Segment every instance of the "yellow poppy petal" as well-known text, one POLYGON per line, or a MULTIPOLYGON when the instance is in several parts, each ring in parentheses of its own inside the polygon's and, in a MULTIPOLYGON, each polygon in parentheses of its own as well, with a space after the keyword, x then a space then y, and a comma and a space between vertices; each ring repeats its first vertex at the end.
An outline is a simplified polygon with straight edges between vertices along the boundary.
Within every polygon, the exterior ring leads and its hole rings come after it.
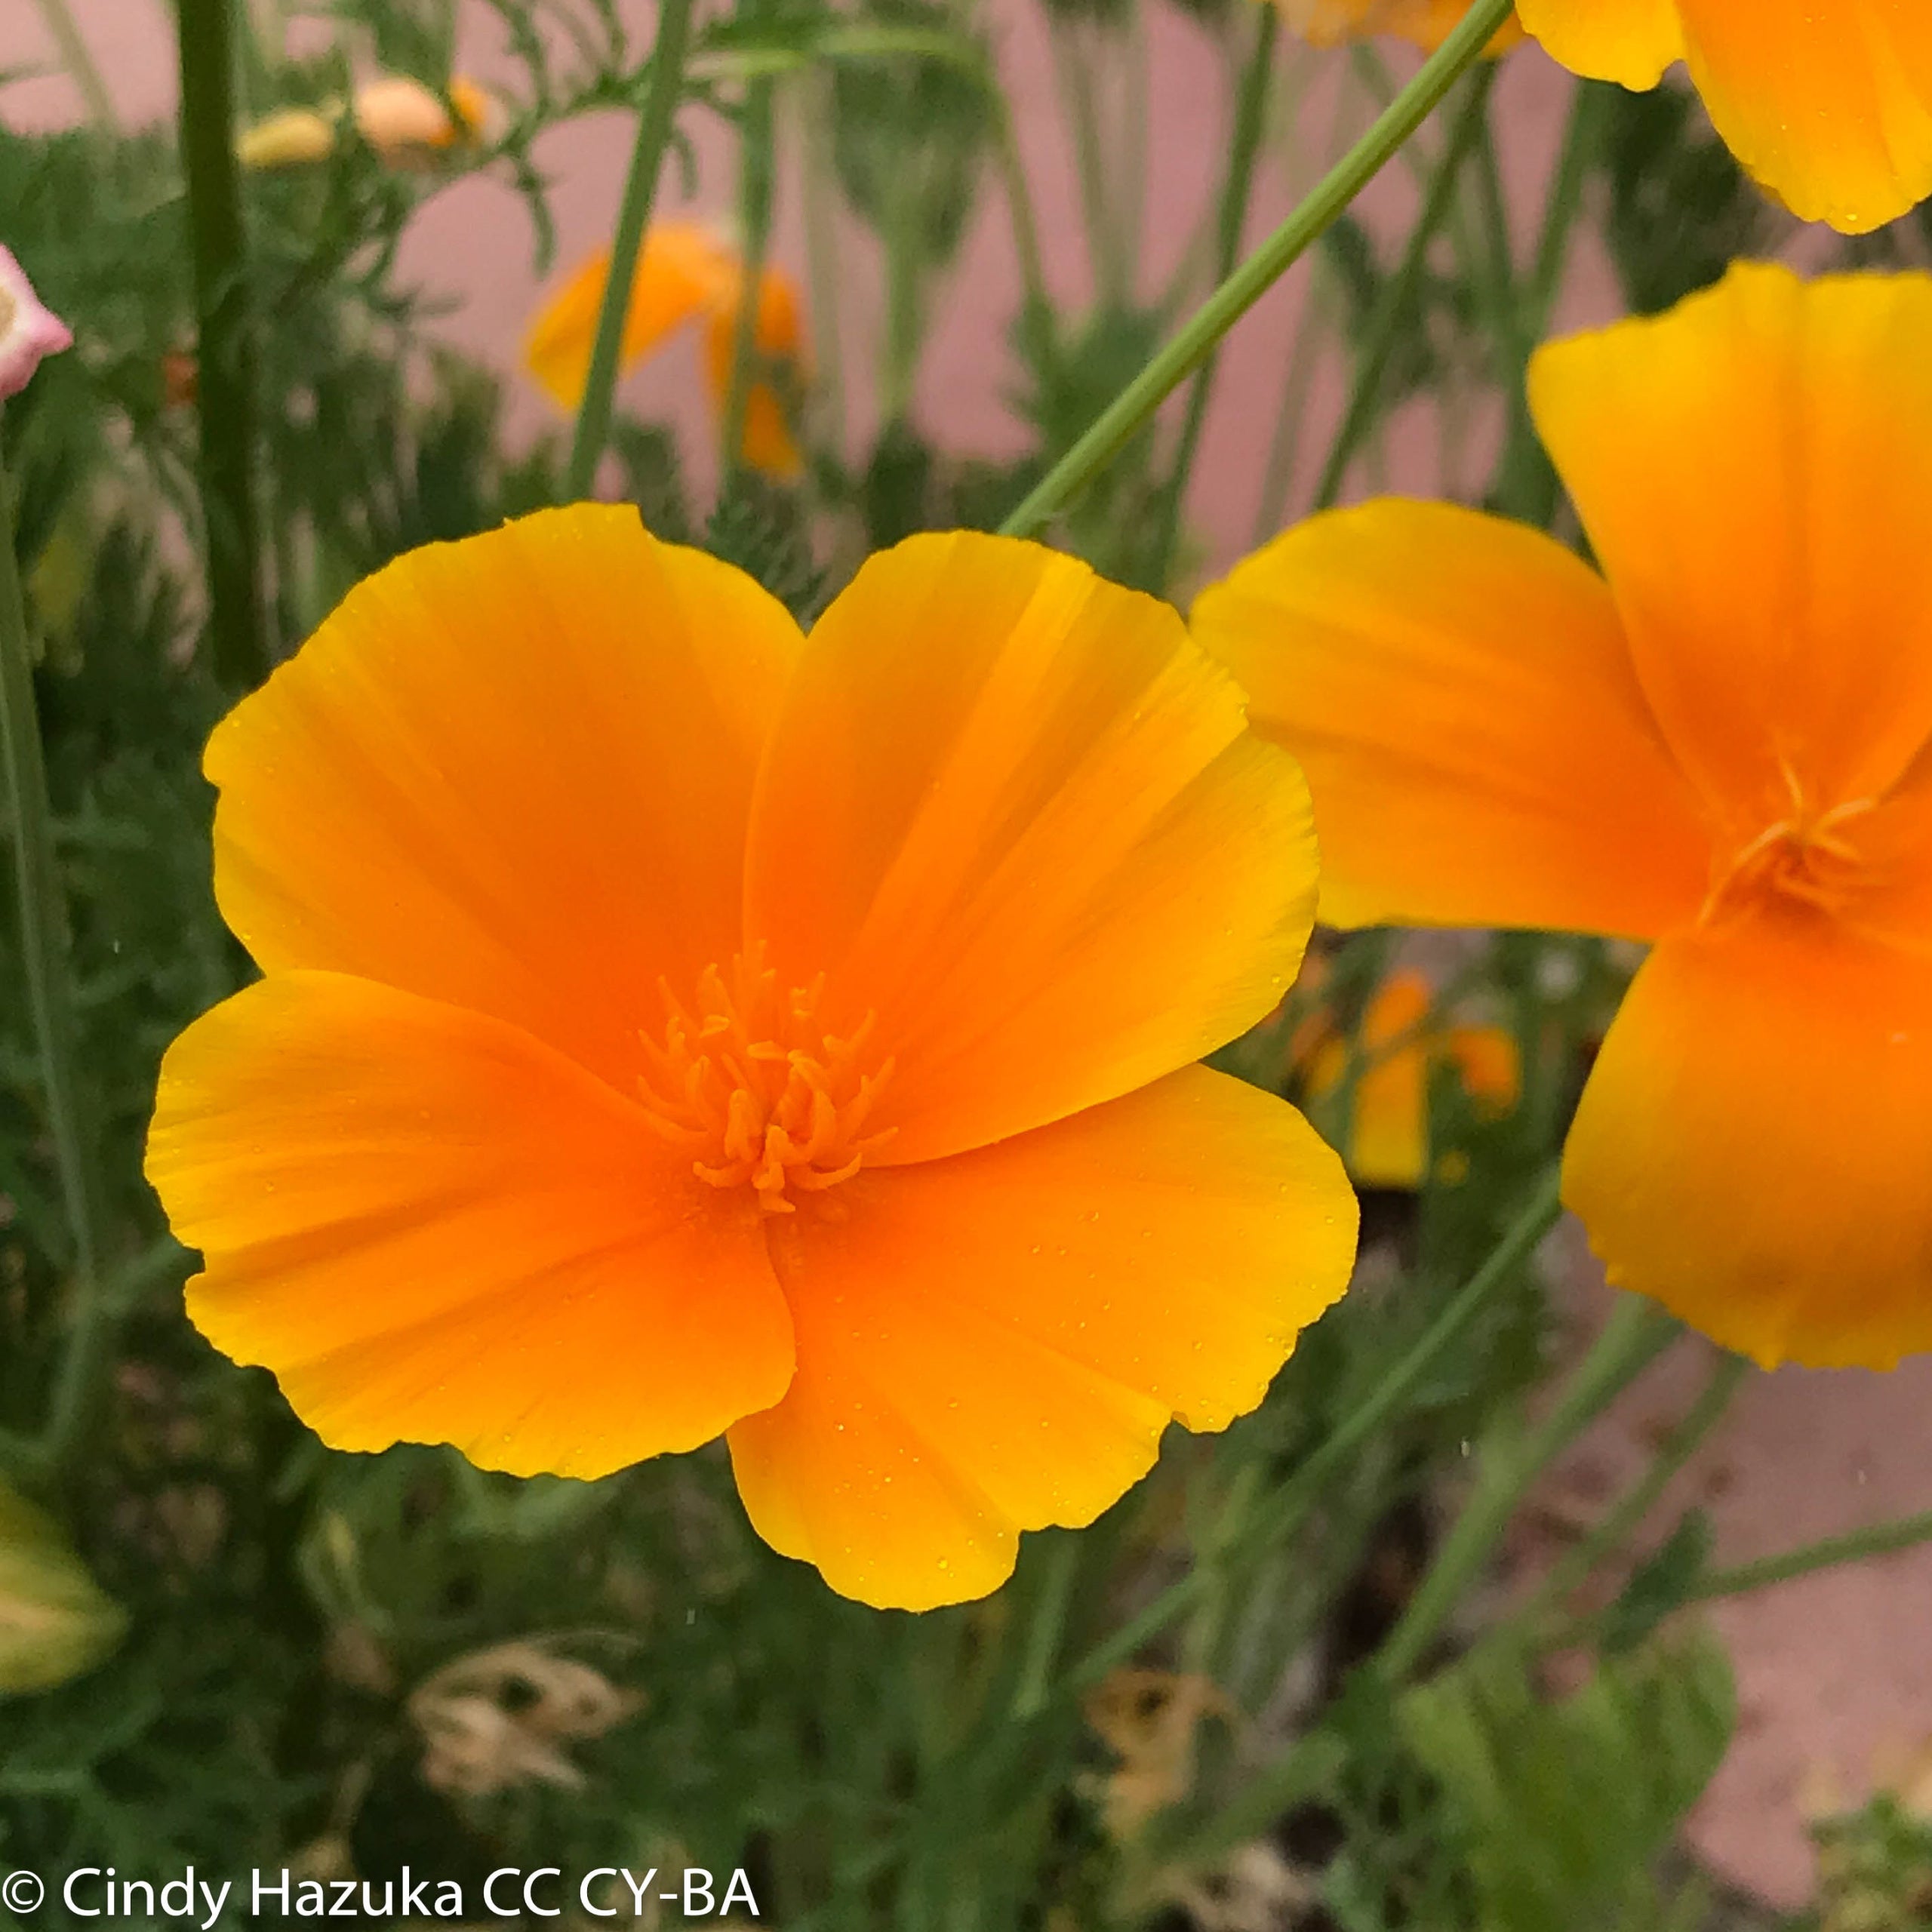
MULTIPOLYGON (((669 221, 652 225, 641 247, 621 342, 620 366, 627 368, 650 353, 675 330, 694 318, 735 303, 738 271, 733 249, 713 229, 695 222, 669 221)), ((573 413, 581 402, 609 270, 609 253, 602 250, 586 260, 541 309, 527 333, 524 348, 525 365, 560 409, 573 413)))
POLYGON ((792 1371, 789 1318, 771 1269, 756 1206, 703 1185, 638 1107, 534 1038, 496 1020, 340 974, 292 971, 261 981, 206 1014, 175 1042, 164 1061, 146 1169, 181 1240, 205 1251, 205 1271, 189 1285, 189 1312, 212 1343, 242 1362, 272 1369, 297 1413, 336 1447, 374 1451, 399 1440, 451 1442, 485 1466, 593 1478, 659 1452, 691 1448, 781 1395, 792 1371))
POLYGON ((1270 1011, 1293 978, 1312 915, 1315 866, 1305 789, 1291 761, 1246 731, 1238 693, 1193 647, 1168 607, 1106 583, 1077 561, 1029 543, 963 534, 917 537, 869 561, 815 627, 758 786, 747 871, 747 921, 792 985, 827 974, 821 1009, 829 1028, 848 1034, 870 1017, 895 1069, 875 1118, 895 1133, 880 1158, 908 1162, 965 1150, 1128 1093, 1235 1037, 1270 1011))
POLYGON ((1883 794, 1932 733, 1932 277, 1862 275, 1805 283, 1782 267, 1750 266, 1659 319, 1627 322, 1539 351, 1529 379, 1536 417, 1586 524, 1624 620, 1638 675, 1678 761, 1740 833, 1883 794))
POLYGON ((1601 582, 1574 557, 1540 533, 1448 506, 1389 500, 1320 516, 1285 534, 1200 596, 1192 616, 1194 635, 1247 688, 1256 728, 1288 747, 1308 774, 1322 853, 1321 915, 1328 922, 1546 927, 1647 937, 1694 916, 1706 889, 1709 846, 1687 789, 1663 752, 1631 672, 1614 610, 1601 582))
MULTIPOLYGON (((751 467, 783 481, 799 475, 804 458, 792 432, 785 402, 771 381, 757 380, 750 384, 746 403, 742 459, 751 467)), ((798 299, 791 280, 776 268, 768 268, 761 278, 759 309, 753 337, 755 354, 763 363, 786 363, 802 375, 805 349, 798 299)), ((737 278, 715 306, 706 334, 706 368, 713 403, 721 417, 728 400, 742 278, 737 278)))
POLYGON ((1768 1366, 1787 1358, 1816 1365, 1891 1366, 1902 1353, 1932 1347, 1932 1189, 1927 1183, 1932 1128, 1932 960, 1862 940, 1804 909, 1776 907, 1666 940, 1641 970, 1592 1072, 1567 1146, 1564 1191, 1616 1282, 1654 1296, 1714 1338, 1768 1366))
POLYGON ((728 961, 740 944, 743 839, 755 769, 801 639, 788 614, 744 575, 702 554, 655 543, 628 507, 584 505, 532 516, 481 537, 414 551, 355 589, 303 649, 217 729, 205 766, 222 794, 216 821, 217 890, 228 922, 266 971, 308 966, 352 973, 504 1018, 550 1041, 630 1091, 660 974, 685 991, 709 963, 728 961))
POLYGON ((1020 1529, 1089 1522, 1150 1467, 1168 1420, 1216 1430, 1257 1404, 1303 1327, 1343 1291, 1355 1250, 1355 1204, 1335 1157, 1284 1102, 1198 1067, 1074 1119, 961 1158, 855 1179, 848 1218, 788 1220, 775 1238, 774 1256, 797 1327, 799 1371, 783 1403, 730 1432, 737 1479, 754 1524, 779 1550, 817 1564, 835 1589, 876 1605, 918 1608, 985 1595, 1010 1574, 1020 1529))
POLYGON ((1906 213, 1932 192, 1932 11, 1920 0, 1678 0, 1689 63, 1714 125, 1746 168, 1798 216, 1852 232, 1868 232, 1906 213))
POLYGON ((1578 75, 1617 82, 1640 92, 1656 86, 1667 67, 1684 54, 1679 0, 1518 0, 1518 14, 1523 25, 1553 58, 1578 75))

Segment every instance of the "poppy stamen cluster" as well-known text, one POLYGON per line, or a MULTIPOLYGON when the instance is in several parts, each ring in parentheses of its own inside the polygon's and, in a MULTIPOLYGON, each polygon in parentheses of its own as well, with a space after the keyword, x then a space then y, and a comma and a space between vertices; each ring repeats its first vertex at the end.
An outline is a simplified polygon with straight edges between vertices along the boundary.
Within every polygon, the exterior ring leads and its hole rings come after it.
POLYGON ((764 949, 756 946, 734 956, 729 980, 715 963, 700 974, 694 1009, 678 1000, 667 980, 659 981, 667 1015, 661 1044, 641 1035, 651 1071, 638 1081, 647 1118, 666 1138, 697 1151, 692 1169, 700 1179, 721 1190, 751 1186, 764 1213, 795 1213, 789 1189, 818 1193, 851 1179, 897 1130, 862 1132, 895 1068, 890 1056, 872 1064, 876 1015, 870 1011, 848 1037, 829 1032, 819 1017, 824 977, 781 994, 777 971, 764 964, 764 949))
POLYGON ((1780 760, 1780 771, 1789 797, 1783 815, 1743 844, 1719 866, 1700 922, 1708 923, 1746 903, 1780 899, 1796 900, 1827 913, 1838 914, 1881 879, 1873 853, 1846 829, 1869 820, 1883 803, 1878 798, 1860 797, 1828 806, 1820 806, 1788 760, 1780 760))

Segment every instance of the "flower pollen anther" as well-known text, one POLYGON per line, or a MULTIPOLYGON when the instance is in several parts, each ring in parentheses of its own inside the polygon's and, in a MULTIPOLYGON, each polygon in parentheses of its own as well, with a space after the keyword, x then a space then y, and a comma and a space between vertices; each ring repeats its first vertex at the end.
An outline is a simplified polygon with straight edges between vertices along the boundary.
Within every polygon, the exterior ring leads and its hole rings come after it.
POLYGON ((776 971, 765 965, 761 946, 734 956, 728 976, 714 963, 700 975, 694 1008, 685 1005, 666 981, 659 982, 667 1014, 661 1041, 641 1035, 650 1069, 638 1081, 645 1112, 658 1132, 694 1152, 693 1171, 699 1178, 721 1190, 749 1185, 765 1213, 795 1213, 791 1191, 820 1192, 851 1178, 896 1130, 862 1132, 894 1069, 891 1058, 869 1065, 876 1017, 870 1013, 848 1037, 827 1032, 818 1017, 824 978, 781 992, 776 971))

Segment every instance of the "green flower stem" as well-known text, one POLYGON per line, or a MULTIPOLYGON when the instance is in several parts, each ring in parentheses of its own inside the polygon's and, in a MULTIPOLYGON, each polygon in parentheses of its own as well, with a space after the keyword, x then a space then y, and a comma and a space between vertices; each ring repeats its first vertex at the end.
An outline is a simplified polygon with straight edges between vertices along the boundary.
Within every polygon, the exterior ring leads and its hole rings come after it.
MULTIPOLYGON (((1259 548, 1282 528, 1297 469, 1310 397, 1327 338, 1336 325, 1339 304, 1327 264, 1318 255, 1312 260, 1305 307, 1297 322, 1266 465, 1251 547, 1259 548)), ((1337 164, 1346 149, 1353 76, 1351 67, 1342 69, 1334 115, 1319 166, 1324 174, 1337 164)))
MULTIPOLYGON (((1266 110, 1274 67, 1281 17, 1278 8, 1264 0, 1259 10, 1254 43, 1238 97, 1228 167, 1218 212, 1214 276, 1217 282, 1226 280, 1237 264, 1266 119, 1266 110)), ((1219 361, 1218 343, 1195 377, 1172 469, 1159 509, 1160 532, 1149 570, 1148 588, 1159 595, 1164 590, 1172 570, 1186 491, 1204 426, 1219 361)))
MULTIPOLYGON (((1267 1547, 1297 1530, 1318 1504, 1328 1483, 1407 1399, 1435 1361, 1516 1274, 1561 1215, 1559 1169, 1553 1164, 1540 1180, 1525 1207, 1478 1269, 1398 1364, 1380 1381, 1374 1394, 1349 1415, 1257 1515, 1262 1518, 1242 1540, 1252 1548, 1267 1547)), ((1088 1655, 1069 1678, 1069 1689, 1078 1693, 1097 1683, 1191 1607, 1214 1582, 1212 1564, 1197 1565, 1088 1655)))
POLYGON ((1224 335, 1328 228, 1426 118, 1511 15, 1513 0, 1476 0, 1470 11, 1345 158, 1277 230, 1223 281, 1020 504, 1002 528, 1006 534, 1032 535, 1055 515, 1130 441, 1174 389, 1202 365, 1224 335))
POLYGON ((1426 189, 1423 205, 1398 269, 1385 285, 1367 326, 1355 377, 1342 421, 1331 445, 1315 496, 1313 508, 1324 509, 1336 502, 1348 469, 1380 411, 1383 383, 1403 324, 1412 313, 1428 253, 1455 204, 1463 170, 1487 125, 1487 106, 1494 75, 1494 63, 1486 63, 1476 73, 1445 149, 1426 189))
POLYGON ((623 338, 637 266, 682 91, 692 0, 663 0, 628 175, 623 191, 584 392, 580 401, 565 476, 565 497, 573 501, 589 497, 608 440, 623 338))
POLYGON ((109 91, 66 0, 38 0, 43 20, 54 44, 63 69, 81 94, 90 120, 99 128, 111 131, 117 126, 117 118, 109 91))
POLYGON ((1046 280, 1038 220, 1008 97, 998 86, 989 87, 996 120, 996 156, 1013 232, 1023 290, 1021 320, 1023 341, 1029 355, 1040 358, 1051 348, 1055 314, 1046 280))
POLYGON ((177 0, 180 144, 184 170, 197 319, 197 406, 199 436, 199 485, 205 525, 211 639, 215 670, 229 685, 247 688, 262 681, 270 668, 259 577, 259 525, 254 485, 257 368, 237 163, 235 155, 231 0, 177 0))
POLYGON ((843 457, 847 426, 840 312, 841 287, 838 217, 840 198, 831 145, 833 106, 832 78, 828 70, 813 74, 795 94, 795 131, 801 152, 804 235, 811 303, 811 349, 826 439, 843 457))
POLYGON ((1662 1442, 1649 1468, 1581 1541, 1554 1564, 1515 1619, 1524 1627, 1535 1629, 1552 1607, 1586 1580, 1605 1556, 1621 1548, 1644 1521, 1673 1478, 1682 1469, 1726 1412, 1751 1366, 1745 1358, 1726 1353, 1718 1363, 1696 1401, 1662 1442))
POLYGON ((99 1236, 103 1194, 95 1165, 96 1144, 82 1081, 68 959, 66 910, 54 853, 53 824, 37 716, 24 600, 15 551, 11 487, 0 471, 0 755, 12 828, 23 964, 49 1127, 73 1254, 77 1305, 67 1360, 55 1398, 49 1448, 66 1448, 84 1420, 82 1393, 98 1383, 94 1370, 104 1315, 99 1236))
POLYGON ((722 420, 720 495, 721 500, 743 466, 745 430, 757 350, 761 285, 769 247, 774 192, 774 82, 768 79, 752 81, 747 87, 740 140, 740 217, 742 229, 743 263, 740 298, 734 325, 729 377, 722 420))
POLYGON ((1083 221, 1096 300, 1103 306, 1123 305, 1128 297, 1127 265, 1119 245, 1118 230, 1109 211, 1100 119, 1094 91, 1094 69, 1098 59, 1082 30, 1083 23, 1055 9, 1048 14, 1049 46, 1063 110, 1075 157, 1083 221))
POLYGON ((1075 1533, 1062 1531, 1047 1553, 1038 1598, 1026 1626, 1018 1684, 1011 1713, 1016 1722, 1031 1719, 1047 1707, 1073 1593, 1081 1552, 1081 1538, 1075 1533))
POLYGON ((1810 1544, 1780 1555, 1711 1572, 1687 1594, 1687 1602, 1709 1601, 1738 1595, 1800 1578, 1849 1562, 1898 1552, 1932 1540, 1932 1510, 1873 1525, 1810 1544))
POLYGON ((1394 1682, 1406 1676, 1417 1666, 1443 1625, 1487 1562, 1524 1494, 1548 1466, 1638 1374, 1683 1334, 1682 1324, 1652 1301, 1628 1294, 1620 1297, 1601 1334, 1547 1417, 1518 1444, 1499 1444, 1484 1463, 1472 1495, 1374 1664, 1378 1674, 1394 1682))
POLYGON ((1519 322, 1512 361, 1504 376, 1509 413, 1507 435, 1498 475, 1497 500, 1503 509, 1540 525, 1547 525, 1559 500, 1560 485, 1553 466, 1542 447, 1529 411, 1526 385, 1528 361, 1548 328, 1569 260, 1598 128, 1600 94, 1590 83, 1579 82, 1574 96, 1563 146, 1545 207, 1537 249, 1518 312, 1519 322))

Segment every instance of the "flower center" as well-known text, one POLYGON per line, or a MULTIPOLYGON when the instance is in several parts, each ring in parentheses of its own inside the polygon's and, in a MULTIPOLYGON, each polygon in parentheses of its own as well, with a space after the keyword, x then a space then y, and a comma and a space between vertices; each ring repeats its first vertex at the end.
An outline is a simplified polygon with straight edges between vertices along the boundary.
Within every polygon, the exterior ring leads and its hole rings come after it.
POLYGON ((692 1150, 694 1172, 720 1189, 749 1185, 766 1213, 795 1212, 789 1191, 819 1192, 850 1178, 895 1130, 863 1134, 863 1127, 894 1069, 891 1058, 877 1063, 869 1051, 875 1018, 869 1014, 849 1038, 828 1033, 817 1017, 823 976, 807 986, 781 990, 776 971, 765 966, 760 946, 735 956, 728 973, 710 964, 699 977, 695 1001, 688 1007, 660 980, 666 1015, 661 1041, 642 1035, 649 1069, 638 1082, 648 1117, 666 1139, 692 1150))
POLYGON ((1880 800, 1866 797, 1823 808, 1810 801, 1799 777, 1787 763, 1780 766, 1789 795, 1788 808, 1776 821, 1741 846, 1721 866, 1703 911, 1706 921, 1740 899, 1760 899, 1767 895, 1799 900, 1827 912, 1837 912, 1875 883, 1878 868, 1852 835, 1854 828, 1878 808, 1880 800))

